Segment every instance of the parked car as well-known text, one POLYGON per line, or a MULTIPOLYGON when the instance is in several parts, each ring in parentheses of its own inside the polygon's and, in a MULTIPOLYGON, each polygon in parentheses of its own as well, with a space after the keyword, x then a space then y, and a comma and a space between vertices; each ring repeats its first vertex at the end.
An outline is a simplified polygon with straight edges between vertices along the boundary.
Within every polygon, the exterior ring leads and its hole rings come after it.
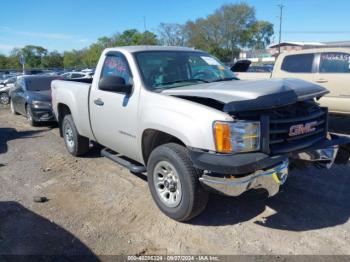
POLYGON ((290 53, 281 55, 277 61, 275 69, 272 74, 272 78, 277 78, 294 77, 306 80, 322 86, 328 89, 329 93, 320 99, 320 104, 329 108, 330 113, 350 115, 350 48, 324 48, 320 49, 313 49, 290 53))
POLYGON ((339 114, 350 115, 350 48, 318 48, 316 49, 309 49, 301 51, 290 52, 281 54, 277 59, 272 73, 239 73, 237 76, 241 79, 281 78, 299 78, 322 86, 328 89, 329 93, 321 98, 319 101, 322 106, 328 107, 329 112, 339 114))
POLYGON ((0 83, 0 103, 3 104, 9 104, 10 101, 9 92, 12 87, 14 87, 17 77, 11 77, 7 79, 0 83))
POLYGON ((28 121, 30 125, 35 126, 39 122, 46 122, 55 120, 52 110, 51 103, 51 81, 57 79, 57 77, 48 76, 32 75, 28 75, 24 76, 18 77, 14 87, 10 91, 10 96, 11 112, 14 114, 21 114, 27 117, 28 121))
POLYGON ((65 79, 91 79, 93 74, 94 73, 90 73, 74 72, 68 72, 61 75, 61 77, 65 79))
POLYGON ((239 60, 231 67, 231 71, 233 71, 237 77, 243 80, 264 79, 269 78, 273 69, 272 65, 256 66, 251 64, 253 63, 249 60, 239 60))
POLYGON ((103 155, 136 173, 147 172, 149 186, 152 197, 162 212, 175 220, 186 221, 200 214, 205 208, 208 198, 208 190, 236 197, 249 189, 265 189, 271 197, 275 195, 287 178, 289 165, 298 166, 299 162, 316 164, 329 168, 333 163, 346 164, 350 156, 349 138, 327 133, 327 109, 319 106, 314 100, 328 93, 325 88, 305 81, 292 79, 281 80, 241 81, 219 61, 207 53, 189 48, 136 46, 106 49, 101 55, 92 83, 76 83, 72 81, 52 81, 52 97, 53 109, 68 151, 73 156, 84 155, 89 149, 89 141, 95 141, 104 146, 103 155))

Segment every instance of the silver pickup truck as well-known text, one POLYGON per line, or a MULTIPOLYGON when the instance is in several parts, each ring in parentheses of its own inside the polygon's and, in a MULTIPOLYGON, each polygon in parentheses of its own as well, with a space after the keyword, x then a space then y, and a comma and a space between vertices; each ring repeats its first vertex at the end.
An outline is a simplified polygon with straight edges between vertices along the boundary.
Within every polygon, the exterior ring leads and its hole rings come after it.
POLYGON ((101 154, 126 167, 132 172, 140 173, 147 172, 148 182, 151 194, 158 207, 168 216, 179 221, 186 221, 203 212, 207 202, 209 190, 231 196, 237 196, 250 189, 265 189, 271 197, 287 179, 289 169, 293 167, 304 167, 312 164, 329 168, 333 163, 346 164, 349 159, 349 139, 328 133, 327 120, 327 109, 319 106, 317 100, 328 92, 325 88, 301 80, 289 79, 280 80, 240 81, 218 60, 207 53, 189 48, 145 46, 132 46, 105 49, 98 63, 92 83, 56 80, 52 82, 52 101, 53 109, 68 151, 76 157, 88 152, 90 142, 94 141, 106 147, 101 154))

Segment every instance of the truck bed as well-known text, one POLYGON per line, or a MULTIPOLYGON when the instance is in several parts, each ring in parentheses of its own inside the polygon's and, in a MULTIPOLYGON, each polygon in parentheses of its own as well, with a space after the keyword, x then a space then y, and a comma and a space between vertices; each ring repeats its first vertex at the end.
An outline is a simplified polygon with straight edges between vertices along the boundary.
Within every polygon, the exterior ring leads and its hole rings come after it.
POLYGON ((93 135, 91 130, 89 116, 89 99, 91 83, 85 83, 93 79, 81 79, 79 80, 67 80, 58 80, 52 81, 51 85, 52 93, 52 103, 54 109, 56 116, 60 106, 60 101, 64 101, 64 102, 71 110, 73 118, 80 135, 93 139, 93 135))

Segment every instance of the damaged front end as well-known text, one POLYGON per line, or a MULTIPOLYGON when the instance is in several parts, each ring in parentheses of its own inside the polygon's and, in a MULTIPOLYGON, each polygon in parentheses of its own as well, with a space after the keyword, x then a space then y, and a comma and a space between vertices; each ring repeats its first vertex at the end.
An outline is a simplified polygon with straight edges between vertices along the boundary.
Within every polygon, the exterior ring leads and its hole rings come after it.
MULTIPOLYGON (((289 171, 294 168, 302 169, 311 167, 312 166, 319 168, 331 168, 333 164, 347 164, 350 157, 350 138, 331 134, 331 138, 326 140, 311 148, 306 149, 306 151, 294 152, 287 155, 277 156, 271 157, 278 163, 273 165, 272 167, 264 167, 268 161, 269 157, 266 157, 265 161, 258 161, 258 166, 262 164, 260 168, 256 171, 248 174, 244 174, 218 175, 218 173, 212 172, 205 172, 199 179, 204 186, 214 192, 230 196, 238 196, 247 191, 253 189, 265 189, 270 197, 276 195, 279 191, 280 186, 284 184, 288 177, 289 171)), ((199 163, 197 158, 195 161, 195 165, 199 163)), ((255 163, 251 162, 251 165, 257 167, 255 163)))
POLYGON ((325 168, 329 169, 335 164, 340 164, 344 165, 348 163, 350 156, 350 141, 348 137, 336 135, 330 133, 327 138, 323 141, 315 145, 307 151, 299 152, 294 152, 290 154, 290 165, 291 169, 295 168, 302 169, 312 166, 319 168, 325 168))
POLYGON ((288 170, 308 168, 312 166, 319 168, 330 168, 334 164, 347 164, 350 156, 350 137, 328 133, 328 112, 326 108, 322 108, 314 100, 300 101, 293 105, 267 110, 238 112, 234 115, 236 119, 242 120, 259 121, 261 126, 261 143, 259 152, 247 152, 243 154, 237 153, 217 155, 203 152, 191 152, 191 158, 197 168, 208 171, 200 179, 201 183, 215 191, 230 196, 237 196, 251 189, 266 189, 270 196, 275 195, 288 176, 288 170))

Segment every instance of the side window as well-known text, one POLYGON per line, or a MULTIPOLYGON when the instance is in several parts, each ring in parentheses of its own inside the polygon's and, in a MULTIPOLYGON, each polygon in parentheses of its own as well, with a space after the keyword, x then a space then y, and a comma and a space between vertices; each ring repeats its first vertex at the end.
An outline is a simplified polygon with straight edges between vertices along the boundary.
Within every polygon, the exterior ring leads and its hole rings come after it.
POLYGON ((281 68, 284 71, 292 73, 311 73, 312 71, 313 64, 314 58, 314 54, 300 54, 298 55, 289 55, 284 58, 281 68))
POLYGON ((350 54, 338 52, 330 52, 328 53, 321 53, 319 71, 321 73, 350 73, 350 54))
POLYGON ((121 54, 114 54, 112 55, 108 55, 105 60, 104 63, 102 71, 101 78, 105 77, 106 76, 116 76, 124 78, 126 84, 130 83, 131 79, 131 75, 129 67, 125 57, 121 54))
POLYGON ((73 79, 77 78, 81 78, 85 76, 82 74, 76 73, 72 73, 71 78, 73 79))

